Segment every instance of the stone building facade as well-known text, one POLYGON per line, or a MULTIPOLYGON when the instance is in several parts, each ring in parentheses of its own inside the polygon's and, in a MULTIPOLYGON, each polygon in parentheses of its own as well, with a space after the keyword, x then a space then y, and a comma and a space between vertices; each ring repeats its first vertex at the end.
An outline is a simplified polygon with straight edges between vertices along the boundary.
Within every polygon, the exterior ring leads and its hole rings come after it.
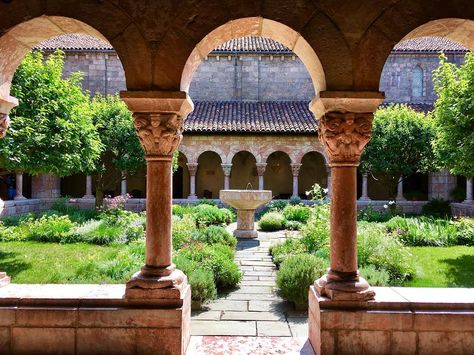
MULTIPOLYGON (((244 37, 223 44, 208 55, 195 72, 188 93, 196 106, 186 121, 184 139, 180 147, 179 167, 174 178, 174 197, 178 199, 195 198, 217 198, 219 188, 244 188, 248 185, 271 189, 277 198, 287 198, 297 195, 305 199, 305 192, 315 181, 325 187, 330 179, 323 150, 318 140, 316 123, 302 122, 312 116, 307 107, 314 94, 313 84, 304 64, 292 51, 277 42, 260 37, 244 37), (267 109, 254 108, 260 103, 268 103, 267 109), (255 130, 252 122, 266 121, 255 130), (267 177, 269 169, 273 169, 271 178, 267 177), (303 107, 303 111, 295 109, 296 105, 303 107), (295 105, 280 105, 288 101, 295 105)), ((380 82, 380 90, 385 92, 387 102, 409 103, 424 110, 431 110, 435 97, 431 72, 439 65, 439 51, 443 50, 450 62, 461 64, 467 49, 446 39, 423 37, 400 43, 394 48, 385 65, 380 82)), ((125 75, 119 58, 111 46, 94 38, 81 35, 66 35, 41 43, 36 49, 49 53, 59 48, 65 52, 65 76, 77 70, 83 73, 83 88, 91 93, 114 94, 125 89, 125 75)), ((452 199, 452 190, 465 188, 462 183, 458 186, 456 178, 444 171, 428 176, 413 176, 404 181, 404 192, 409 200, 425 200, 433 198, 452 199)), ((56 185, 50 197, 60 194, 78 198, 87 194, 85 175, 74 175, 53 183, 51 179, 25 176, 23 194, 27 197, 48 196, 39 182, 47 180, 47 185, 56 185)), ((396 191, 387 191, 387 182, 391 177, 358 175, 358 195, 364 200, 388 200, 396 197, 396 191), (368 188, 363 192, 364 178, 368 188)), ((137 198, 146 198, 145 169, 141 169, 136 175, 127 177, 126 184, 118 183, 115 189, 106 193, 114 196, 126 192, 137 198)), ((0 186, 0 194, 6 199, 6 186, 0 186)), ((120 172, 111 171, 112 175, 120 176, 120 172)))

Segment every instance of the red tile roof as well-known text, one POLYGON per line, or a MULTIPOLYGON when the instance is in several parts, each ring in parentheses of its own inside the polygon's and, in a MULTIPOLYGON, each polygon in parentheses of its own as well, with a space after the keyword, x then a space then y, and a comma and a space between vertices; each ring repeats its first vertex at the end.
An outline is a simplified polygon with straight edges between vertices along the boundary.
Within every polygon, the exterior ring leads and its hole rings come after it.
MULTIPOLYGON (((224 54, 236 52, 271 54, 292 54, 291 50, 282 44, 267 38, 255 36, 248 36, 231 40, 222 44, 213 51, 214 54, 224 54)), ((113 47, 108 43, 88 35, 76 34, 69 34, 51 38, 37 45, 35 49, 51 51, 57 49, 62 49, 66 51, 114 51, 113 47)), ((467 52, 468 50, 460 44, 445 38, 437 37, 420 37, 398 43, 394 48, 392 52, 429 52, 452 51, 467 52)))
POLYGON ((194 102, 194 110, 185 121, 185 131, 191 133, 275 133, 299 133, 301 134, 317 132, 317 123, 308 107, 309 101, 279 101, 257 102, 223 101, 214 102, 210 101, 194 102))

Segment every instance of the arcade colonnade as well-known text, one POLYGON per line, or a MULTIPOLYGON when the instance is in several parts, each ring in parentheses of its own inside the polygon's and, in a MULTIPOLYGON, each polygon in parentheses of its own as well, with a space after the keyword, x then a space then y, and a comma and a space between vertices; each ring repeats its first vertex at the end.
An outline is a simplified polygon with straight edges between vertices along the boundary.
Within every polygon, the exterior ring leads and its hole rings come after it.
MULTIPOLYGON (((362 151, 371 137, 373 113, 383 100, 383 94, 378 91, 382 68, 395 43, 415 36, 436 35, 457 41, 472 50, 474 29, 474 9, 467 0, 436 2, 429 0, 382 2, 358 0, 349 3, 301 1, 298 5, 282 0, 272 1, 271 6, 254 6, 255 2, 223 2, 211 0, 197 4, 191 1, 173 2, 103 1, 20 0, 0 2, 0 134, 5 134, 10 109, 18 103, 9 94, 12 76, 21 59, 37 43, 49 37, 66 33, 87 33, 109 41, 117 51, 125 71, 128 90, 120 94, 133 114, 138 135, 145 150, 147 163, 146 248, 144 265, 125 286, 124 297, 117 297, 108 307, 121 307, 111 312, 130 312, 123 318, 114 318, 117 324, 125 318, 125 327, 132 325, 139 327, 149 320, 158 330, 143 330, 129 329, 134 351, 142 353, 162 348, 171 353, 183 353, 189 340, 190 304, 190 289, 185 275, 172 264, 171 235, 172 176, 171 169, 173 151, 177 150, 182 138, 183 122, 193 107, 187 93, 193 72, 206 55, 220 44, 233 38, 251 35, 268 37, 282 43, 300 57, 312 78, 316 96, 309 107, 319 122, 319 138, 325 151, 331 172, 330 269, 310 287, 309 337, 316 352, 338 338, 327 331, 321 336, 322 327, 329 327, 321 318, 332 312, 319 313, 325 302, 335 302, 330 307, 342 307, 341 317, 356 306, 364 313, 372 304, 365 302, 376 297, 375 291, 359 275, 357 269, 356 171, 362 151)), ((87 330, 90 337, 120 347, 121 331, 104 332, 97 325, 109 318, 98 317, 87 330)), ((361 348, 357 322, 349 322, 352 332, 345 330, 344 342, 361 348)), ((42 351, 42 336, 29 337, 29 352, 42 351)), ((69 333, 78 347, 88 343, 83 331, 69 333)), ((370 349, 379 339, 375 330, 361 349, 370 349)), ((7 342, 13 346, 20 341, 15 328, 7 342)), ((400 329, 399 323, 392 323, 388 317, 388 322, 381 322, 391 331, 400 329)), ((378 321, 365 321, 365 332, 371 332, 378 321)), ((102 296, 101 300, 89 303, 91 307, 102 307, 107 300, 102 296)), ((56 339, 63 340, 64 328, 55 328, 56 339)), ((79 321, 74 327, 88 327, 79 321)), ((75 307, 71 312, 85 312, 75 307)), ((10 295, 9 302, 16 298, 10 295)), ((422 349, 418 353, 431 351, 422 349)))

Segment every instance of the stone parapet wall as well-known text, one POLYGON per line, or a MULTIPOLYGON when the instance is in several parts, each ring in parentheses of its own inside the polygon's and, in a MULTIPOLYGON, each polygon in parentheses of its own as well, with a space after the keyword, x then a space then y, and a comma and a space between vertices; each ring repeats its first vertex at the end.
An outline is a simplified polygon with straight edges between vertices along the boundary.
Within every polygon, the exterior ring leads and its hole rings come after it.
POLYGON ((56 200, 55 198, 51 199, 35 199, 15 200, 3 201, 3 209, 0 210, 0 216, 7 216, 38 212, 50 209, 53 204, 56 200))
POLYGON ((429 186, 428 195, 429 199, 442 199, 447 201, 451 200, 451 192, 456 188, 457 184, 457 177, 450 174, 448 170, 444 169, 437 172, 430 173, 429 177, 429 186))
POLYGON ((474 203, 470 204, 466 203, 451 203, 451 211, 453 216, 467 216, 474 217, 474 203))
POLYGON ((368 302, 332 301, 317 294, 312 286, 309 292, 309 338, 316 353, 325 355, 338 354, 416 354, 420 355, 445 354, 474 354, 474 289, 436 289, 436 293, 427 288, 388 288, 376 287, 376 300, 368 302))
POLYGON ((191 312, 190 286, 183 294, 182 306, 178 308, 163 307, 157 300, 142 300, 132 301, 124 298, 125 285, 21 285, 11 284, 0 288, 0 354, 7 354, 131 354, 184 354, 190 338, 189 328, 191 312))
MULTIPOLYGON (((396 201, 396 205, 399 210, 404 213, 411 214, 420 214, 424 205, 430 201, 396 201)), ((387 200, 372 200, 368 201, 357 201, 358 210, 362 210, 370 207, 377 211, 382 211, 386 209, 391 201, 387 200)))

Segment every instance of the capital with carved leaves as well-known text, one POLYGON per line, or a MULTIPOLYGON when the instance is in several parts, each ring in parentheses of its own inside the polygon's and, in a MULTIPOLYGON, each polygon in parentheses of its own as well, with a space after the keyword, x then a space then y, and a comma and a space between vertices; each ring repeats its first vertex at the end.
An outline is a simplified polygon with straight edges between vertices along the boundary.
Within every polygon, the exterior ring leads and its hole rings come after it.
POLYGON ((10 125, 10 122, 9 115, 4 113, 0 113, 0 138, 4 138, 8 129, 10 125))
POLYGON ((299 176, 299 172, 302 165, 303 164, 295 163, 293 164, 291 164, 292 175, 295 177, 299 176))
POLYGON ((9 96, 11 97, 4 98, 0 97, 0 138, 4 138, 8 129, 10 125, 10 121, 9 114, 11 110, 12 109, 16 106, 18 105, 18 100, 16 98, 9 96))
POLYGON ((267 163, 256 163, 257 175, 259 176, 263 176, 265 174, 265 170, 266 170, 267 163))
POLYGON ((225 176, 229 176, 231 175, 232 165, 233 164, 221 164, 225 176))

